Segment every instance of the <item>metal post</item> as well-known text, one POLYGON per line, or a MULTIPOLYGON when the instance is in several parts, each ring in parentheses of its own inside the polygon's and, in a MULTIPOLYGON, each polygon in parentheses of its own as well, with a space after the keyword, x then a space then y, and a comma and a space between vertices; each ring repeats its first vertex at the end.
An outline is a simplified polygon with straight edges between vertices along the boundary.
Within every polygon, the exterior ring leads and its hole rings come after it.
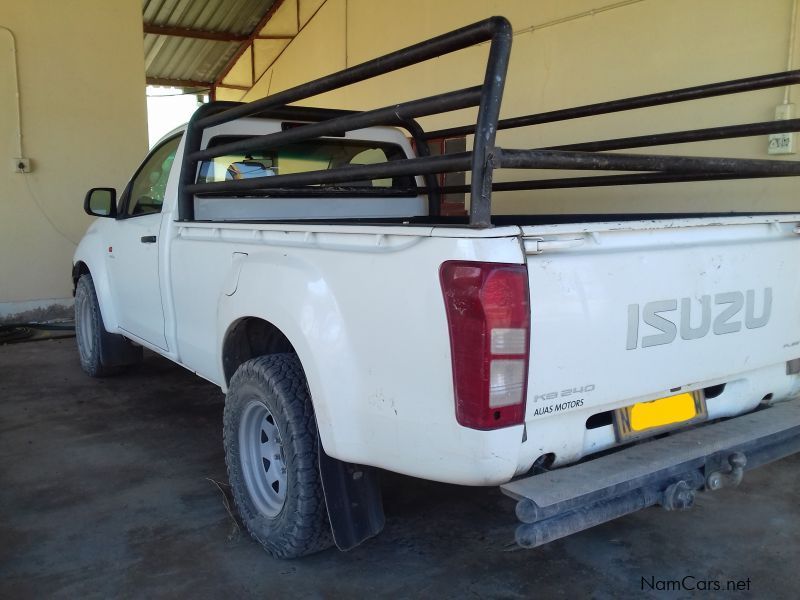
POLYGON ((484 81, 473 146, 470 212, 470 224, 474 227, 489 227, 491 223, 491 189, 493 174, 492 155, 494 148, 497 126, 510 54, 513 32, 510 24, 507 20, 498 18, 493 21, 493 33, 484 81))

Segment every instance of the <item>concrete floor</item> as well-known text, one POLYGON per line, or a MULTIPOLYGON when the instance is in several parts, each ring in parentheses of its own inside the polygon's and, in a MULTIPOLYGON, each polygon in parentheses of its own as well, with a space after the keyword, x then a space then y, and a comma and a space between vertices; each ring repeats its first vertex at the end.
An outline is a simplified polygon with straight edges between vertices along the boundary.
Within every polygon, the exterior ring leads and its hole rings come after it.
MULTIPOLYGON (((702 496, 694 510, 680 514, 650 509, 529 552, 513 547, 513 503, 493 488, 462 488, 388 474, 383 481, 387 527, 378 538, 347 554, 332 550, 305 559, 288 562, 273 560, 240 531, 223 504, 225 468, 221 442, 222 395, 214 386, 150 353, 141 367, 114 379, 92 380, 80 371, 73 339, 0 346, 0 597, 221 597, 228 593, 238 597, 478 597, 485 598, 575 597, 616 598, 640 593, 643 579, 673 580, 691 576, 698 580, 750 579, 750 597, 798 597, 800 555, 800 455, 748 474, 740 488, 702 496)), ((658 597, 684 597, 674 591, 658 597)))

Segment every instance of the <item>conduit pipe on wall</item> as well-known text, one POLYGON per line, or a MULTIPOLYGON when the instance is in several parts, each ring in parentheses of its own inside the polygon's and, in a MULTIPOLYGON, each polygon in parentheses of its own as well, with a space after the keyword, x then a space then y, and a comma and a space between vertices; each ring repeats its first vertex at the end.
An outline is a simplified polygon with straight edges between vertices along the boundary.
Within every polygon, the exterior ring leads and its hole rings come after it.
POLYGON ((514 36, 535 31, 566 23, 572 21, 587 17, 592 17, 598 14, 635 4, 644 0, 622 0, 617 2, 555 19, 550 21, 529 26, 513 31, 514 36))
POLYGON ((11 56, 11 70, 14 83, 14 89, 16 106, 17 142, 17 154, 14 158, 24 157, 23 148, 23 141, 21 119, 21 104, 17 62, 16 41, 12 31, 4 26, 0 26, 0 32, 4 32, 9 40, 11 56))
MULTIPOLYGON (((794 67, 794 56, 796 39, 797 21, 797 14, 798 0, 794 0, 791 16, 790 31, 788 49, 787 67, 786 70, 791 71, 794 67)), ((784 98, 784 104, 790 104, 791 86, 787 86, 785 89, 784 98)))

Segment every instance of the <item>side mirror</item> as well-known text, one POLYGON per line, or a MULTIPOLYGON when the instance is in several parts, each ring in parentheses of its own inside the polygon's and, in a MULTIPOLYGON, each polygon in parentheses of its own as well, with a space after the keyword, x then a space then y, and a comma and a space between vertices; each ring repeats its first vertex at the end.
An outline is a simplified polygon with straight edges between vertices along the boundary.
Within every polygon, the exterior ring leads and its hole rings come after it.
POLYGON ((116 217, 116 190, 113 188, 92 188, 87 192, 84 202, 84 210, 89 216, 104 217, 116 217))

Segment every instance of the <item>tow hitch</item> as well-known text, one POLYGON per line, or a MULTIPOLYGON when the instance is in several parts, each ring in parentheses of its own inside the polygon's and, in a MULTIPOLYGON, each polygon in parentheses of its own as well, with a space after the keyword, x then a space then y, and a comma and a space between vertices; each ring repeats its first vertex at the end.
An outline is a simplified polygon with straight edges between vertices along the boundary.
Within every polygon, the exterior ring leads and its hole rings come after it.
MULTIPOLYGON (((714 470, 707 474, 704 481, 700 481, 696 474, 687 481, 683 479, 667 487, 659 504, 666 510, 687 510, 693 506, 697 489, 703 489, 711 491, 715 491, 723 488, 736 487, 741 483, 744 475, 744 470, 747 463, 746 456, 740 452, 734 452, 727 457, 728 469, 714 470)), ((708 460, 704 470, 708 473, 710 466, 708 460)))
POLYGON ((727 420, 702 426, 622 449, 617 452, 571 466, 516 480, 500 486, 503 492, 517 500, 516 515, 521 522, 516 531, 516 541, 522 547, 533 548, 650 506, 659 505, 668 510, 686 510, 692 507, 697 491, 710 491, 739 486, 746 471, 800 451, 800 401, 793 400, 727 420))
POLYGON ((731 454, 728 458, 728 462, 731 468, 727 471, 713 471, 707 475, 705 483, 708 490, 718 490, 724 487, 736 487, 741 483, 744 473, 744 469, 746 465, 746 458, 744 454, 738 452, 731 454))

